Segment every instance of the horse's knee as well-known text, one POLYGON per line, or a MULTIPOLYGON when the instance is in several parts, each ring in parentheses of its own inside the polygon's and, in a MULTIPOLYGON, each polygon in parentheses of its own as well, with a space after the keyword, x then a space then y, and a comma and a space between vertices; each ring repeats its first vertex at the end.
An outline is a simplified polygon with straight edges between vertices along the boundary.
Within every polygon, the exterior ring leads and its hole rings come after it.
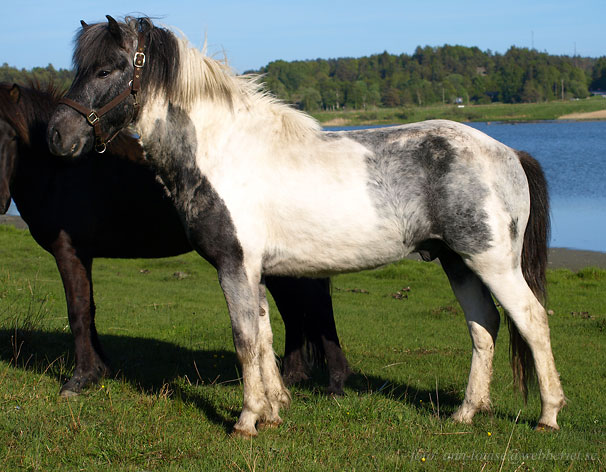
POLYGON ((496 335, 498 331, 498 327, 488 327, 482 326, 476 323, 470 323, 469 330, 473 343, 474 350, 491 355, 494 353, 496 335))

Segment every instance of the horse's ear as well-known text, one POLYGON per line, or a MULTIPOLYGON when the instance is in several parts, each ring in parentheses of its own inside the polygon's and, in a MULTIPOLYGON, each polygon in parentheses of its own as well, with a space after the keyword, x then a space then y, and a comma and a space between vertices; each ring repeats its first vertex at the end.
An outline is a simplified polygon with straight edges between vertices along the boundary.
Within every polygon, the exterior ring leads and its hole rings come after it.
POLYGON ((15 83, 14 83, 9 93, 10 97, 13 102, 13 103, 17 103, 19 101, 21 92, 19 86, 15 83))
POLYGON ((121 46, 123 41, 122 32, 119 25, 115 19, 109 15, 105 15, 108 20, 108 27, 110 32, 114 37, 117 41, 121 46))
POLYGON ((80 21, 80 22, 82 26, 83 29, 85 30, 90 26, 83 20, 80 21))

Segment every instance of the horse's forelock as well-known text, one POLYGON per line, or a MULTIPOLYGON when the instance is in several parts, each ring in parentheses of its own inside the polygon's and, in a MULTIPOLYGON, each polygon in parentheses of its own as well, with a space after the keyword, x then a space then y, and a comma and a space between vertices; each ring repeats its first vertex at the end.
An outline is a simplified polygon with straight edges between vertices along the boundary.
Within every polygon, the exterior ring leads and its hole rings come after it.
POLYGON ((99 58, 105 56, 109 53, 114 52, 117 54, 123 49, 128 47, 128 42, 134 42, 136 35, 136 30, 133 29, 130 24, 118 23, 122 32, 124 43, 120 44, 110 31, 106 22, 104 23, 98 23, 89 25, 85 28, 80 29, 75 38, 75 46, 73 58, 73 64, 76 69, 78 74, 85 74, 95 67, 99 64, 99 58))
POLYGON ((155 27, 151 19, 147 17, 138 18, 126 17, 123 22, 117 22, 121 32, 122 44, 120 44, 115 36, 110 30, 107 22, 92 24, 80 30, 75 39, 73 62, 79 76, 85 76, 93 69, 99 66, 99 58, 114 54, 121 54, 125 49, 130 55, 134 54, 134 49, 139 31, 144 34, 146 42, 146 63, 143 71, 142 82, 142 90, 150 87, 166 89, 167 94, 172 95, 177 82, 179 58, 179 49, 177 41, 174 35, 163 28, 155 27))

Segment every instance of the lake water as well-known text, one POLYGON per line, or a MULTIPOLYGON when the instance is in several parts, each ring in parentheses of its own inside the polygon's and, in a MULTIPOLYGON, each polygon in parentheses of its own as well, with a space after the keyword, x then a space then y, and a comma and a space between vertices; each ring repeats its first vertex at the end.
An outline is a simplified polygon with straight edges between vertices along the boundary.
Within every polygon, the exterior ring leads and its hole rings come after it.
MULTIPOLYGON (((551 246, 606 252, 606 121, 586 122, 555 122, 546 122, 513 124, 491 123, 469 123, 475 128, 516 149, 527 151, 541 163, 548 179, 551 197, 552 219, 552 229, 551 246)), ((12 204, 9 214, 18 214, 17 209, 12 204)))

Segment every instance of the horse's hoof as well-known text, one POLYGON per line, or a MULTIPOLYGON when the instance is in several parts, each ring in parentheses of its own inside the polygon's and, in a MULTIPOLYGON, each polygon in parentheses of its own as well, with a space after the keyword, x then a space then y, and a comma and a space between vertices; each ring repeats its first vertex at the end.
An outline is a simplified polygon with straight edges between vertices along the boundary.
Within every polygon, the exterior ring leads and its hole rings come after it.
POLYGON ((69 389, 62 388, 59 393, 59 396, 62 398, 71 398, 79 395, 79 392, 74 391, 69 389))
POLYGON ((277 419, 273 420, 267 420, 259 421, 258 425, 258 429, 260 430, 269 429, 273 429, 277 428, 284 423, 282 419, 278 417, 277 419))
POLYGON ((288 387, 292 386, 300 382, 306 381, 310 379, 309 375, 304 372, 300 371, 294 371, 287 374, 283 375, 283 381, 285 386, 288 387))
POLYGON ((231 437, 236 438, 243 438, 245 439, 255 437, 258 435, 257 430, 251 431, 237 428, 235 425, 230 435, 231 437))
POLYGON ((535 431, 542 432, 552 432, 557 431, 559 430, 559 426, 552 426, 542 423, 540 423, 535 427, 535 431))
POLYGON ((84 379, 80 377, 73 377, 63 385, 59 393, 60 397, 70 397, 75 396, 81 393, 84 387, 89 383, 84 379))
POLYGON ((328 387, 325 391, 326 395, 331 396, 336 396, 340 397, 345 396, 345 393, 342 387, 328 387))
POLYGON ((454 422, 462 424, 472 424, 473 422, 473 413, 470 414, 469 412, 465 411, 461 411, 461 409, 458 409, 451 417, 451 418, 454 422))

